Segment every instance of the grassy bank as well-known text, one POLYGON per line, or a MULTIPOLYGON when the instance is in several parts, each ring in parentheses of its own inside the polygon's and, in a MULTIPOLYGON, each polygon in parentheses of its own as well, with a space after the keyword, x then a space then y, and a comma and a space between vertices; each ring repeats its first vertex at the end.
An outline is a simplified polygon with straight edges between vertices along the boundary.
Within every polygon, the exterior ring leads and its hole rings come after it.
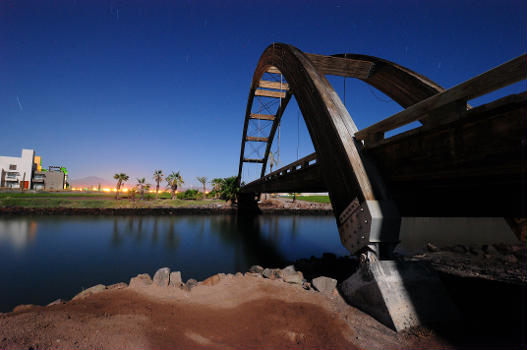
MULTIPOLYGON (((330 203, 330 201, 329 196, 325 195, 317 195, 313 196, 297 196, 296 199, 298 200, 310 202, 323 203, 330 203)), ((291 196, 289 196, 290 199, 294 198, 291 196)))
POLYGON ((153 199, 156 197, 150 194, 146 200, 139 200, 137 195, 135 202, 128 198, 125 194, 117 200, 114 199, 115 194, 109 193, 98 193, 44 192, 34 193, 22 192, 5 192, 0 194, 0 207, 11 208, 15 207, 30 208, 153 208, 184 207, 201 206, 215 204, 223 204, 223 201, 210 199, 202 200, 185 200, 179 199, 171 200, 169 194, 160 195, 160 199, 153 199))

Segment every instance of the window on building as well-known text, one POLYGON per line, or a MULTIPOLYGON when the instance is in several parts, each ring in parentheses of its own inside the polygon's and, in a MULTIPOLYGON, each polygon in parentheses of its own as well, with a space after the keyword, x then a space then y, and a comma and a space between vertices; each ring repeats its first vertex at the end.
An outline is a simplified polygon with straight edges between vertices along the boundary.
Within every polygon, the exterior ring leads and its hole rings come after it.
POLYGON ((9 170, 17 170, 17 165, 15 164, 10 164, 9 166, 9 170))
POLYGON ((10 179, 15 179, 18 174, 19 173, 13 172, 7 172, 7 178, 10 179))

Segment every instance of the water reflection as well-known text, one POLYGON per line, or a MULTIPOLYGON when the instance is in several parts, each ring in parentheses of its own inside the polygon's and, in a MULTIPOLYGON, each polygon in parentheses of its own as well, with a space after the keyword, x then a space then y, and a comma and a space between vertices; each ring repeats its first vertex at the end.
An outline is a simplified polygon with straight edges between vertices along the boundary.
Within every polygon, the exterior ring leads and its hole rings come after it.
POLYGON ((29 244, 35 240, 37 234, 38 226, 36 221, 28 220, 5 219, 0 221, 0 244, 4 241, 11 245, 14 249, 18 250, 22 249, 29 244))

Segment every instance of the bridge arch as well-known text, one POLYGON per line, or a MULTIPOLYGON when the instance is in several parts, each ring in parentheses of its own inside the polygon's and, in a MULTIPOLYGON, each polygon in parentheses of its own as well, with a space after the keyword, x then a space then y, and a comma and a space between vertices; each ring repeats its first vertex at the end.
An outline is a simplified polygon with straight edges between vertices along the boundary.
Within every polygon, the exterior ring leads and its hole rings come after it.
POLYGON ((269 46, 263 53, 256 67, 251 84, 245 118, 241 149, 238 179, 240 181, 244 162, 262 162, 261 177, 265 174, 268 156, 278 124, 290 98, 294 95, 304 119, 316 152, 317 161, 324 170, 321 175, 329 193, 330 199, 336 216, 342 243, 352 252, 362 248, 370 241, 397 241, 399 216, 372 162, 368 161, 362 151, 362 144, 352 137, 358 130, 356 126, 340 98, 324 75, 331 74, 357 78, 377 88, 405 108, 444 90, 434 82, 406 68, 385 60, 371 56, 352 54, 343 54, 332 56, 307 54, 288 44, 276 43, 269 46), (268 71, 281 73, 287 82, 288 90, 282 95, 283 101, 274 117, 263 159, 244 159, 245 142, 255 140, 247 137, 247 132, 254 98, 262 84, 261 77, 268 71), (368 225, 357 226, 350 216, 359 207, 365 214, 363 219, 368 225), (372 225, 378 225, 376 237, 368 237, 372 225))

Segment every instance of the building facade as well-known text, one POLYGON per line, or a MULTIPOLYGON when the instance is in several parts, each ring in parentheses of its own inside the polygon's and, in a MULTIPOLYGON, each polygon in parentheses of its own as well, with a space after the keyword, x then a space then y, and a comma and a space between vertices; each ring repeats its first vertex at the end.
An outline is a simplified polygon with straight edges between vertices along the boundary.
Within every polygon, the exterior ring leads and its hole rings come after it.
POLYGON ((33 172, 36 168, 35 161, 35 150, 23 149, 20 157, 0 156, 0 187, 13 188, 19 188, 28 189, 32 188, 32 180, 33 172))
POLYGON ((35 150, 23 149, 20 157, 0 156, 0 188, 24 189, 47 190, 60 190, 65 189, 67 172, 65 168, 61 167, 49 167, 49 170, 45 171, 41 168, 41 157, 35 155, 35 150))

